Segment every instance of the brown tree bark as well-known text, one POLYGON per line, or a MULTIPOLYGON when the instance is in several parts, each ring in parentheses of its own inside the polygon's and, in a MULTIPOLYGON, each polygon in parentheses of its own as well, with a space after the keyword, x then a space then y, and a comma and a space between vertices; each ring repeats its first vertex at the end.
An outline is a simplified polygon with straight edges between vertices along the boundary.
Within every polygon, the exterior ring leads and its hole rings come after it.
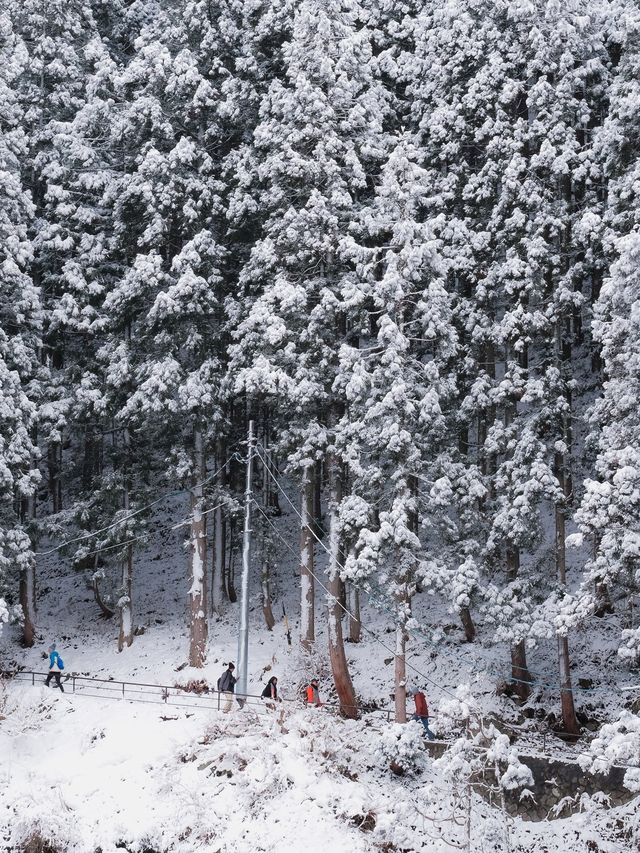
POLYGON ((342 715, 354 719, 358 716, 356 697, 349 671, 345 653, 342 629, 342 611, 340 604, 342 593, 342 583, 338 564, 340 548, 338 525, 338 511, 342 496, 341 470, 335 455, 331 451, 326 456, 329 479, 330 498, 329 515, 329 542, 328 619, 329 653, 333 676, 342 715))
POLYGON ((92 591, 93 591, 95 600, 105 618, 112 618, 115 611, 107 605, 101 594, 99 586, 99 581, 96 575, 97 569, 97 561, 98 555, 96 555, 96 560, 94 568, 94 573, 91 579, 90 583, 92 591))
MULTIPOLYGON (((532 677, 528 669, 524 639, 511 646, 511 660, 512 676, 516 693, 522 701, 526 701, 531 692, 532 677)), ((506 551, 507 573, 507 580, 511 582, 517 578, 520 566, 520 552, 518 546, 508 545, 506 551)))
POLYGON ((468 607, 462 607, 460 611, 460 616, 465 635, 466 641, 470 643, 474 642, 476 635, 476 631, 472 616, 468 607))
POLYGON ((361 632, 360 601, 359 589, 354 585, 350 583, 348 593, 349 625, 349 638, 352 643, 359 643, 361 639, 361 632))
MULTIPOLYGON (((580 726, 576 716, 570 671, 570 660, 568 639, 567 635, 559 635, 558 640, 558 654, 560 678, 561 700, 561 709, 563 724, 567 733, 574 735, 580 735, 580 726)), ((564 506, 556 505, 555 513, 556 527, 556 539, 555 543, 558 580, 563 587, 566 583, 565 521, 564 506)), ((556 454, 556 474, 564 485, 564 478, 562 474, 562 461, 558 458, 561 454, 556 454)))

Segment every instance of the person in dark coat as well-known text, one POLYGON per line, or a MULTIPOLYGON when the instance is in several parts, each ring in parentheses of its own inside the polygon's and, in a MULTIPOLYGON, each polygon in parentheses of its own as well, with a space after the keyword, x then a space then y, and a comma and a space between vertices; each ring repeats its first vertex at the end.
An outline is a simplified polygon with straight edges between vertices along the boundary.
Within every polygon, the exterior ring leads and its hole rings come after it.
POLYGON ((424 729, 424 733, 428 738, 430 740, 435 740, 435 736, 429 727, 429 712, 425 694, 419 690, 415 689, 408 692, 413 695, 415 706, 415 712, 412 716, 412 719, 421 722, 424 729))
POLYGON ((235 666, 231 661, 228 665, 227 669, 218 680, 217 685, 217 690, 225 695, 225 704, 223 710, 224 713, 229 713, 232 707, 235 685, 237 681, 234 675, 235 666))
POLYGON ((261 699, 267 700, 266 705, 270 710, 275 710, 275 702, 282 701, 278 699, 277 677, 273 676, 269 680, 261 694, 261 699))
POLYGON ((45 686, 49 687, 51 679, 54 678, 57 686, 63 693, 64 691, 61 681, 61 671, 65 668, 62 659, 56 649, 55 643, 52 643, 48 649, 49 657, 49 671, 45 682, 45 686))

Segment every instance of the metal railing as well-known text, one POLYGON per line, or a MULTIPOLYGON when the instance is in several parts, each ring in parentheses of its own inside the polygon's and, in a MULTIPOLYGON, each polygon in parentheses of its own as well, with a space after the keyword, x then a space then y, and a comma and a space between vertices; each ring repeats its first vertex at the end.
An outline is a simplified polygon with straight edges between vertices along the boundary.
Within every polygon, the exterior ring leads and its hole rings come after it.
MULTIPOLYGON (((183 707, 221 711, 227 700, 227 694, 212 688, 206 688, 200 693, 186 685, 166 685, 124 681, 116 679, 105 679, 68 673, 61 674, 64 685, 73 694, 96 698, 125 700, 151 704, 160 704, 170 707, 183 707)), ((365 708, 361 706, 342 706, 338 703, 322 703, 321 709, 342 717, 344 710, 355 710, 360 715, 383 717, 388 722, 394 719, 394 710, 381 708, 365 708)), ((37 671, 17 670, 13 671, 0 671, 0 677, 6 678, 34 686, 44 681, 49 673, 37 671)), ((240 706, 258 707, 270 710, 268 706, 275 706, 275 701, 256 694, 233 693, 233 700, 240 706)), ((302 698, 279 697, 276 704, 284 707, 305 707, 302 698)))

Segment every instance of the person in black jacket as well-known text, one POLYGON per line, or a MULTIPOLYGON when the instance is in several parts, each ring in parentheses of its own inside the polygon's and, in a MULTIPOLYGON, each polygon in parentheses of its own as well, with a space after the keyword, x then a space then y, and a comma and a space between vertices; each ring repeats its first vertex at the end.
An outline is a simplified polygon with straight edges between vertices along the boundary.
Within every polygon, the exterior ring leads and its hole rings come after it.
POLYGON ((218 680, 217 685, 217 690, 225 695, 225 704, 223 708, 223 713, 229 713, 232 707, 235 685, 237 681, 234 675, 235 666, 231 661, 228 665, 227 669, 218 680))
POLYGON ((266 706, 272 710, 275 710, 275 702, 278 701, 277 677, 273 676, 269 680, 260 697, 267 700, 266 706))

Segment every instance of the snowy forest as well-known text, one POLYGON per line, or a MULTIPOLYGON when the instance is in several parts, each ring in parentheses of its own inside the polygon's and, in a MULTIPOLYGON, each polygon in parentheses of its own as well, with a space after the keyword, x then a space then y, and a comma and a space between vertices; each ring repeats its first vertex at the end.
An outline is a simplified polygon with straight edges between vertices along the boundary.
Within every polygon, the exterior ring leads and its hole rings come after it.
MULTIPOLYGON (((108 653, 129 666, 155 612, 140 616, 146 580, 154 570, 147 553, 166 529, 179 531, 172 578, 173 614, 184 626, 184 646, 176 651, 193 676, 216 657, 215 625, 222 625, 234 660, 246 513, 250 509, 252 629, 270 638, 285 617, 309 676, 326 661, 328 690, 345 718, 360 717, 367 692, 349 666, 354 647, 372 656, 381 636, 395 724, 407 723, 407 688, 417 682, 435 704, 444 672, 453 691, 466 680, 455 664, 470 660, 488 676, 497 719, 533 708, 549 731, 585 743, 587 721, 599 719, 601 760, 640 767, 639 691, 619 691, 640 681, 640 39, 640 6, 633 0, 62 0, 1 0, 0 29, 0 606, 4 665, 44 646, 57 620, 40 621, 42 601, 68 622, 80 617, 56 591, 58 575, 85 586, 84 627, 108 624, 108 653)), ((638 821, 633 835, 602 851, 631 850, 640 838, 638 821)), ((629 790, 640 791, 638 769, 629 771, 629 790)), ((487 850, 512 850, 502 838, 487 850)))

